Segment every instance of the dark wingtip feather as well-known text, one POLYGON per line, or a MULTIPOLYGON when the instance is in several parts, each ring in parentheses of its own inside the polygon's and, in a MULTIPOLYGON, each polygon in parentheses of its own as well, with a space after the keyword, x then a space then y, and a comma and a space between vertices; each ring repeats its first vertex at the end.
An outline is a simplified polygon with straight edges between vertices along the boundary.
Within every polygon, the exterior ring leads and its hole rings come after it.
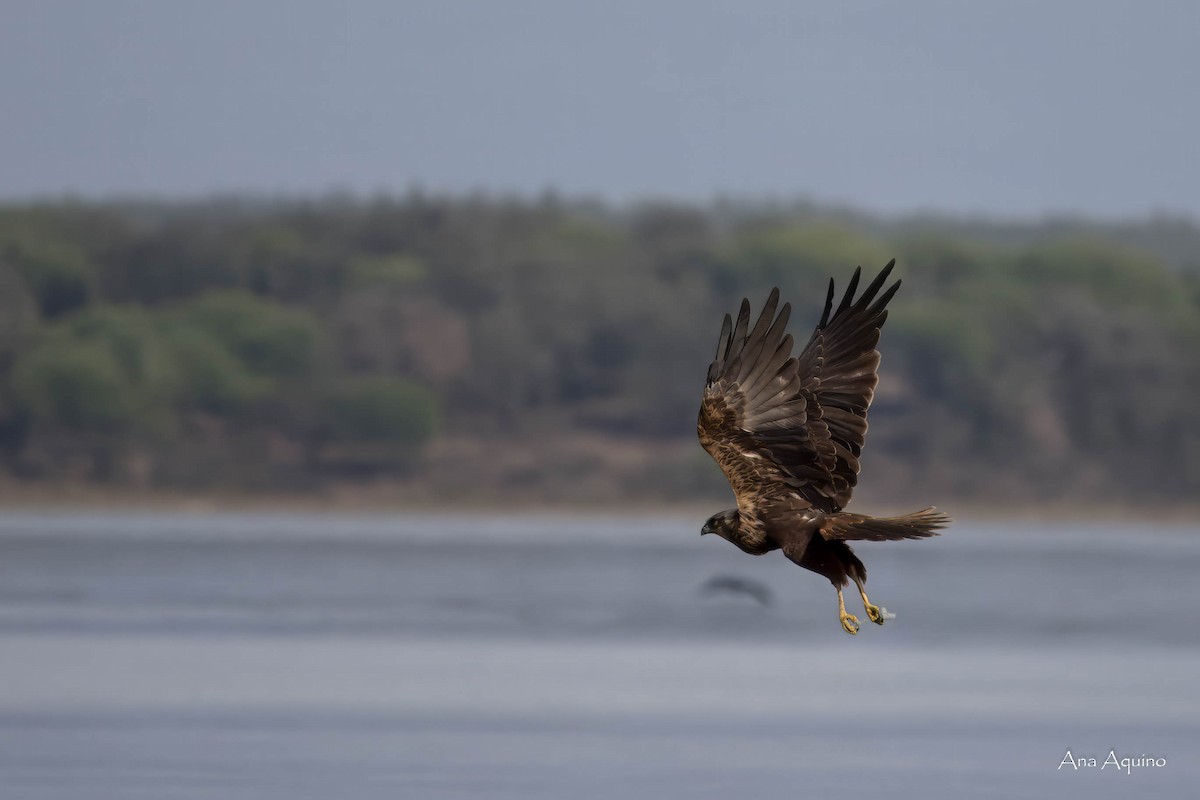
POLYGON ((729 350, 732 339, 732 319, 730 314, 725 313, 718 342, 715 360, 720 361, 728 357, 729 350))
POLYGON ((835 318, 849 308, 854 299, 854 295, 860 282, 862 268, 858 265, 854 273, 839 305, 834 314, 835 318))
POLYGON ((878 275, 873 282, 873 285, 876 284, 882 285, 893 270, 896 264, 896 260, 893 258, 883 267, 878 275))
POLYGON ((777 287, 771 290, 755 325, 755 329, 761 332, 766 329, 761 326, 768 325, 774 319, 779 300, 779 291, 777 287))
POLYGON ((733 345, 738 345, 740 340, 744 339, 747 333, 751 308, 748 298, 743 298, 740 305, 737 320, 732 334, 733 340, 733 345))
POLYGON ((829 321, 829 318, 835 293, 835 287, 834 278, 830 277, 827 295, 822 315, 817 327, 820 329, 826 327, 829 321))
MULTIPOLYGON (((743 368, 735 377, 740 382, 749 379, 754 372, 756 366, 766 347, 772 331, 778 332, 778 328, 774 325, 779 298, 779 291, 777 287, 772 289, 752 330, 746 335, 742 352, 743 357, 743 368)), ((772 352, 766 354, 769 359, 774 351, 772 346, 772 352)))
POLYGON ((895 259, 892 259, 880 272, 865 291, 856 306, 861 309, 865 309, 872 301, 889 276, 895 265, 895 259))
POLYGON ((881 313, 887 314, 884 309, 887 304, 893 297, 901 286, 902 280, 897 280, 893 285, 889 287, 869 309, 869 313, 873 315, 881 313))
POLYGON ((776 287, 770 293, 751 332, 748 335, 748 344, 757 343, 766 332, 775 317, 779 299, 779 292, 776 287))

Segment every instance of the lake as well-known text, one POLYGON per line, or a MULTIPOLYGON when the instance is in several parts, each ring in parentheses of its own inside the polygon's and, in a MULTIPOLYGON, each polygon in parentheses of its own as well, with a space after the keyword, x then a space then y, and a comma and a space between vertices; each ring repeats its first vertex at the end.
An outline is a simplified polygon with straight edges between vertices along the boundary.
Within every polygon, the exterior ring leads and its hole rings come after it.
POLYGON ((898 615, 882 628, 867 623, 855 596, 846 605, 865 622, 857 638, 842 633, 830 584, 774 553, 754 559, 715 537, 699 537, 702 516, 169 514, 9 512, 0 518, 0 797, 14 798, 701 798, 845 796, 898 798, 1187 796, 1200 782, 1200 582, 1200 527, 1127 524, 959 524, 932 541, 855 544, 869 571, 871 598, 898 615), (1102 765, 1111 754, 1151 766, 1102 765), (1083 766, 1062 766, 1068 750, 1083 766))

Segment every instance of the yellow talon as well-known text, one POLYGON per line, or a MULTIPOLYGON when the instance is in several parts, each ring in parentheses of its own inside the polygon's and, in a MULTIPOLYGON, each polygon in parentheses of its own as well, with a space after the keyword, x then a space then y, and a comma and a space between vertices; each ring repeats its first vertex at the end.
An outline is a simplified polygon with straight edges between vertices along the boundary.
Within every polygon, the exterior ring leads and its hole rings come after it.
POLYGON ((841 588, 837 588, 839 608, 839 616, 841 625, 846 632, 852 635, 857 634, 859 627, 858 619, 853 615, 846 612, 844 604, 844 600, 841 588))
POLYGON ((868 617, 873 622, 878 625, 883 625, 886 620, 894 618, 894 614, 889 614, 887 610, 873 604, 869 601, 862 583, 856 576, 854 580, 858 589, 868 617))

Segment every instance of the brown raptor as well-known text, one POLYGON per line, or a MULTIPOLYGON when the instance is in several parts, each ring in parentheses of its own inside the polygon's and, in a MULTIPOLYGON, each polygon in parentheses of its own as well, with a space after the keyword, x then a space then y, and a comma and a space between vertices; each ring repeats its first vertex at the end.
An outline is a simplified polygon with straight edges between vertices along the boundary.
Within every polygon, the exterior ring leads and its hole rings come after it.
POLYGON ((793 562, 828 578, 837 590, 841 626, 850 634, 858 633, 858 618, 846 612, 842 590, 851 579, 857 586, 870 621, 881 624, 892 615, 870 602, 865 592, 866 569, 846 542, 853 540, 892 540, 930 537, 949 522, 948 516, 932 508, 897 517, 872 517, 843 511, 858 480, 859 459, 867 431, 867 414, 878 380, 880 330, 887 316, 886 306, 901 285, 899 280, 880 293, 895 264, 893 259, 857 299, 861 268, 856 270, 839 304, 834 308, 834 283, 830 281, 824 312, 808 343, 794 356, 792 335, 785 333, 791 305, 778 309, 779 291, 774 289, 751 330, 749 301, 743 299, 736 322, 725 315, 715 357, 709 368, 698 420, 699 440, 730 480, 738 506, 711 516, 701 534, 716 534, 755 556, 779 549, 793 562))

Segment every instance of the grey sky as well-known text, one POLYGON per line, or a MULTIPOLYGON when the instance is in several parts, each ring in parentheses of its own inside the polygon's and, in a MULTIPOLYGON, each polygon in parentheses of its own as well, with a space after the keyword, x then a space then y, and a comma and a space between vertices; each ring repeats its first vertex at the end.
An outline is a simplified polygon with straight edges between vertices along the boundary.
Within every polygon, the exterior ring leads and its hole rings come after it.
POLYGON ((934 210, 1028 216, 1052 209, 1110 217, 1161 210, 1200 217, 1200 91, 1200 4, 1189 2, 808 2, 781 0, 718 4, 684 0, 583 2, 520 0, 489 2, 131 2, 7 0, 0 6, 0 196, 146 194, 173 196, 228 191, 277 192, 451 190, 588 193, 619 201, 648 196, 707 200, 716 193, 835 200, 882 211, 934 210))

